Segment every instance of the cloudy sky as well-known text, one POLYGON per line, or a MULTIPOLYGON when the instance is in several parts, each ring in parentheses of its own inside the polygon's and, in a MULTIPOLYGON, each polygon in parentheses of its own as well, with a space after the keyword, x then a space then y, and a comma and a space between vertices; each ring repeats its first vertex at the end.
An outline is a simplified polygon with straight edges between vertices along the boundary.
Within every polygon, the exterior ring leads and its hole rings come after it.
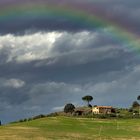
POLYGON ((4 123, 27 117, 40 114, 45 114, 62 109, 65 104, 70 102, 77 106, 86 104, 80 99, 85 95, 92 95, 94 99, 91 105, 110 105, 120 107, 130 107, 130 106, 140 93, 140 52, 139 48, 140 26, 140 0, 134 0, 81 0, 23 0, 1 0, 0 3, 0 118, 4 123))

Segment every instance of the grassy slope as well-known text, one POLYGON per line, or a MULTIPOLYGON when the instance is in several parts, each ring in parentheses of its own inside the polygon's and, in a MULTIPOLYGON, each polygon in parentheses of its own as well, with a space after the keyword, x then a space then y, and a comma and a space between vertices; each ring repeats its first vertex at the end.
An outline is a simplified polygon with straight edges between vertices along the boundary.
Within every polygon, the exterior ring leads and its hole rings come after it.
POLYGON ((139 140, 140 138, 140 121, 139 119, 119 120, 99 120, 73 118, 61 117, 52 117, 50 118, 45 118, 32 121, 28 122, 18 123, 0 127, 0 140, 52 140, 94 140, 128 140, 132 139, 139 140))

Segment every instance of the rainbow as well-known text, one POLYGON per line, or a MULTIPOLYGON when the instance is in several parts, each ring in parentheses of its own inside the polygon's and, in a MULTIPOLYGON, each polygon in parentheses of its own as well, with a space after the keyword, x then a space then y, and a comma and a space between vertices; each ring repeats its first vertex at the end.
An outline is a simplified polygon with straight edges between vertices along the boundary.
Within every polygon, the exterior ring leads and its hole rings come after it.
POLYGON ((51 2, 47 2, 39 3, 36 2, 32 3, 19 3, 7 6, 8 5, 4 5, 0 7, 0 22, 6 22, 10 19, 14 19, 15 20, 19 18, 19 17, 24 18, 29 18, 33 16, 37 16, 41 18, 45 17, 62 18, 67 18, 71 21, 80 24, 84 22, 85 25, 90 27, 103 28, 109 28, 108 33, 119 40, 125 44, 124 47, 128 48, 130 50, 138 52, 140 51, 140 41, 139 36, 130 30, 129 27, 125 26, 125 27, 120 24, 105 17, 104 12, 100 9, 95 6, 90 4, 91 3, 83 4, 76 4, 72 2, 70 3, 65 3, 62 5, 58 5, 60 4, 55 1, 51 2))

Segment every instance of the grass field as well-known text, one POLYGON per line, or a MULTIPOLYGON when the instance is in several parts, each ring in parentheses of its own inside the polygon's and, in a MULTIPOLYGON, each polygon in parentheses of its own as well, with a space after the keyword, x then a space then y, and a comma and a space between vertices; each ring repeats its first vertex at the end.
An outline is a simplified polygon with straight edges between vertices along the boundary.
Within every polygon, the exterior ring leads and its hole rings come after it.
POLYGON ((140 140, 140 119, 132 119, 112 120, 91 119, 79 118, 59 117, 46 117, 48 118, 44 118, 27 122, 17 123, 4 126, 0 126, 0 140, 140 140))

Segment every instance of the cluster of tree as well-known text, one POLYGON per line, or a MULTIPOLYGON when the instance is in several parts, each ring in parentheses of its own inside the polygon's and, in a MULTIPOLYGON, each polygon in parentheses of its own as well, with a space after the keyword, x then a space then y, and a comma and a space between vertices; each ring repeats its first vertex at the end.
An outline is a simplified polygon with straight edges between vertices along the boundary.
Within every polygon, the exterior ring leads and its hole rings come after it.
MULTIPOLYGON (((72 113, 74 111, 75 107, 73 104, 69 103, 65 105, 64 110, 65 113, 72 113)), ((89 95, 85 95, 87 96, 82 97, 82 100, 86 102, 87 102, 87 106, 90 107, 92 107, 92 105, 88 103, 91 102, 93 99, 93 97, 89 95)))
POLYGON ((11 122, 12 123, 25 122, 34 120, 46 117, 46 115, 41 114, 36 116, 35 116, 31 118, 27 118, 21 119, 17 121, 11 122))

